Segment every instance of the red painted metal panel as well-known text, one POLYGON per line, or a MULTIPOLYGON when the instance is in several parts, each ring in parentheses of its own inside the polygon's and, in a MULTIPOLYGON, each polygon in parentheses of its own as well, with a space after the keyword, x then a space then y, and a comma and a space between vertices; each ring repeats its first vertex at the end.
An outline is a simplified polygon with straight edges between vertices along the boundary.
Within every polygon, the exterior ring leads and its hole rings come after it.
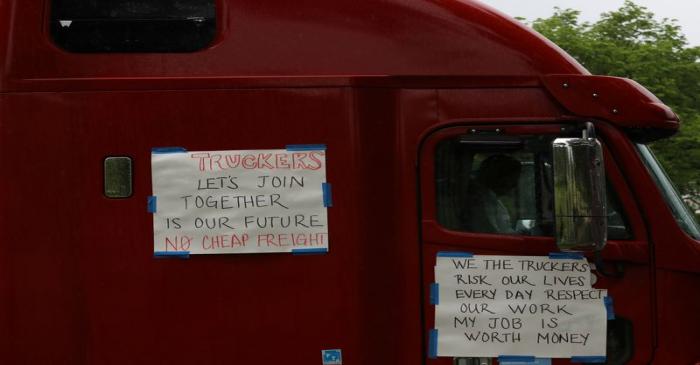
POLYGON ((15 9, 13 14, 2 15, 13 23, 13 31, 3 35, 2 44, 12 56, 6 60, 3 90, 28 90, 49 83, 63 85, 61 80, 80 79, 242 77, 259 76, 360 75, 536 75, 555 73, 585 73, 584 69, 563 52, 525 26, 477 2, 469 1, 436 1, 414 0, 370 1, 337 0, 332 2, 315 0, 288 2, 263 2, 252 0, 218 1, 220 39, 213 47, 199 52, 179 54, 71 54, 58 49, 49 40, 48 21, 49 1, 27 1, 9 0, 15 9))
POLYGON ((219 1, 219 38, 212 48, 189 54, 71 54, 53 47, 47 33, 49 1, 0 1, 0 162, 2 170, 0 205, 0 363, 62 364, 157 363, 262 363, 270 358, 292 364, 319 364, 321 348, 342 348, 346 364, 420 364, 425 353, 424 328, 430 322, 423 269, 433 264, 434 246, 421 249, 419 230, 435 244, 458 248, 467 242, 485 252, 540 254, 556 250, 551 238, 522 238, 456 234, 440 228, 430 214, 432 199, 428 188, 417 203, 418 180, 432 177, 426 169, 417 175, 420 145, 436 130, 457 125, 513 125, 524 131, 548 131, 562 122, 590 116, 612 122, 599 124, 614 160, 612 180, 626 191, 620 195, 633 224, 636 241, 609 243, 603 257, 627 262, 627 279, 600 282, 614 291, 622 313, 636 319, 635 335, 639 345, 634 362, 646 361, 657 343, 657 363, 687 363, 700 357, 691 340, 700 320, 693 314, 698 298, 669 302, 670 294, 698 286, 699 245, 680 230, 626 137, 616 127, 677 129, 677 117, 642 87, 628 80, 583 76, 587 72, 561 50, 527 28, 474 1, 393 0, 360 2, 306 0, 275 4, 251 0, 219 1), (329 210, 331 247, 329 255, 300 257, 269 255, 196 257, 188 261, 152 260, 151 217, 145 212, 145 196, 150 194, 149 148, 180 145, 192 150, 278 148, 291 143, 326 143, 328 147, 328 179, 333 185, 335 206, 329 210), (135 196, 129 199, 111 200, 102 197, 102 159, 112 154, 134 157, 135 196), (658 274, 658 289, 648 286, 658 274), (681 333, 689 341, 672 341, 681 333), (573 87, 561 91, 563 80, 573 87), (651 338, 657 324, 659 340, 651 338), (601 98, 590 101, 594 90, 601 98))
POLYGON ((687 235, 678 225, 657 187, 654 183, 631 142, 619 130, 603 124, 598 128, 604 128, 607 135, 612 136, 612 141, 608 145, 630 187, 634 193, 647 226, 651 239, 654 244, 654 255, 657 268, 694 273, 700 273, 700 243, 687 235))
POLYGON ((360 364, 420 364, 424 348, 422 341, 420 267, 415 165, 416 153, 415 134, 409 131, 421 130, 435 122, 435 92, 431 90, 399 90, 375 89, 358 91, 356 103, 357 136, 360 176, 356 182, 355 196, 361 208, 361 222, 356 228, 361 236, 357 244, 362 253, 361 265, 357 268, 361 285, 364 289, 364 316, 355 319, 367 323, 360 364))
POLYGON ((655 301, 654 325, 656 329, 654 363, 659 364, 673 364, 696 363, 700 358, 700 348, 688 344, 698 342, 697 329, 700 325, 700 316, 697 311, 699 300, 696 289, 700 287, 700 243, 690 237, 679 227, 662 196, 650 177, 633 145, 618 130, 601 124, 607 134, 614 142, 609 147, 631 189, 640 208, 640 212, 644 219, 653 250, 652 257, 655 268, 651 278, 655 283, 653 297, 655 301))
MULTIPOLYGON (((434 278, 433 269, 437 252, 446 250, 465 251, 477 254, 540 255, 558 251, 553 237, 530 237, 458 232, 441 227, 436 218, 435 195, 434 149, 437 142, 443 139, 469 133, 470 129, 498 129, 507 134, 558 134, 561 125, 539 125, 536 119, 530 120, 530 126, 524 126, 522 120, 517 124, 510 124, 505 117, 499 126, 492 119, 490 124, 480 125, 473 122, 465 126, 443 129, 431 135, 424 144, 421 154, 421 175, 422 221, 423 287, 427 289, 434 278)), ((624 276, 620 278, 610 278, 598 275, 597 288, 606 288, 615 300, 616 314, 634 322, 634 354, 629 364, 646 364, 652 359, 654 346, 654 326, 653 269, 643 220, 636 210, 633 196, 616 163, 606 147, 606 170, 624 206, 625 212, 636 239, 629 241, 610 241, 603 252, 604 259, 624 263, 624 276)), ((425 330, 433 327, 434 310, 425 296, 423 302, 426 319, 425 330)), ((621 135, 601 133, 601 137, 610 145, 621 135)), ((450 364, 449 359, 426 360, 428 364, 450 364)), ((468 109, 469 102, 463 102, 465 115, 474 114, 476 109, 468 109)), ((541 95, 538 105, 546 106, 546 95, 541 95)), ((507 98, 517 105, 523 105, 518 98, 507 98)), ((569 364, 569 360, 555 360, 554 364, 569 364)), ((549 117, 558 111, 552 108, 549 117)), ((459 114, 448 114, 451 119, 459 114)), ((603 127, 604 132, 610 127, 603 127)), ((455 90, 455 94, 463 92, 455 90)))
POLYGON ((322 348, 343 348, 348 362, 355 363, 364 334, 373 332, 369 323, 359 321, 371 298, 361 292, 357 275, 361 260, 358 201, 351 194, 360 179, 352 135, 351 95, 346 89, 290 89, 261 91, 137 92, 111 93, 46 93, 0 96, 4 114, 0 140, 0 162, 5 172, 1 184, 3 195, 1 256, 3 265, 2 307, 2 363, 68 364, 91 363, 261 363, 275 352, 291 364, 318 363, 322 348), (219 255, 180 260, 153 260, 152 219, 145 209, 146 196, 150 194, 150 148, 156 146, 184 146, 191 150, 273 148, 308 142, 328 144, 328 181, 334 185, 334 208, 329 210, 331 249, 329 255, 313 256, 271 255, 219 255), (131 199, 109 200, 102 195, 102 159, 109 155, 126 155, 134 157, 135 194, 131 199))
POLYGON ((631 80, 622 78, 602 76, 562 75, 550 75, 543 77, 544 84, 549 92, 568 110, 575 115, 607 120, 625 128, 651 128, 669 131, 673 132, 679 128, 679 120, 676 114, 649 91, 639 84, 631 80))
POLYGON ((700 302, 700 278, 697 274, 661 269, 656 272, 657 291, 656 295, 658 311, 658 350, 654 360, 654 364, 697 364, 700 359, 700 348, 698 348, 698 338, 697 329, 700 324, 700 312, 697 307, 700 302))

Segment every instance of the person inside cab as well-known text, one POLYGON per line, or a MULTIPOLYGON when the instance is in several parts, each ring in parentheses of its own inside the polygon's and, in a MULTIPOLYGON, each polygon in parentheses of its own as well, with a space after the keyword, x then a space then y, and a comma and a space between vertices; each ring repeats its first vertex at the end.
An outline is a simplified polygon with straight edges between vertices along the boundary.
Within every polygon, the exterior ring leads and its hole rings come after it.
POLYGON ((521 169, 521 162, 510 156, 503 154, 495 154, 484 159, 481 163, 474 179, 471 180, 468 189, 467 200, 462 219, 467 230, 475 232, 507 234, 516 234, 516 228, 509 210, 503 199, 518 185, 521 169))

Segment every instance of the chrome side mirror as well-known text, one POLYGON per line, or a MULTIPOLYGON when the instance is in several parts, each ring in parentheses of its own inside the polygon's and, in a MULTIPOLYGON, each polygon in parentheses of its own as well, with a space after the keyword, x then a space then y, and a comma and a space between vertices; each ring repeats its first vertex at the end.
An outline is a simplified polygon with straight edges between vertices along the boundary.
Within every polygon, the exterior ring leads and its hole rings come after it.
POLYGON ((607 236, 606 195, 605 175, 603 160, 602 147, 596 137, 591 123, 583 134, 583 138, 557 138, 553 143, 554 197, 556 233, 557 245, 561 251, 580 251, 589 252, 602 250, 606 242, 607 236))

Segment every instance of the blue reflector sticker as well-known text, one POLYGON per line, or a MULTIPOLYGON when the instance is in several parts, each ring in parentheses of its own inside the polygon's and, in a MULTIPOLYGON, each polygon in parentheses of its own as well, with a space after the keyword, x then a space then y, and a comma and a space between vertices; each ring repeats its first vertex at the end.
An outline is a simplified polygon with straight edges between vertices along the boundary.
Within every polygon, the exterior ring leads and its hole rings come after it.
POLYGON ((342 351, 339 349, 330 349, 328 350, 322 350, 322 361, 323 365, 342 365, 342 351))

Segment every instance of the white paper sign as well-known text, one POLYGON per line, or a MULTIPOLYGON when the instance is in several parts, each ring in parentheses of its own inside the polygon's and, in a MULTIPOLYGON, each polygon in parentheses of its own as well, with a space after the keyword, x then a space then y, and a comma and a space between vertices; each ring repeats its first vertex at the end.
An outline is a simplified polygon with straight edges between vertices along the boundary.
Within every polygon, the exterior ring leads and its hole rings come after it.
POLYGON ((509 256, 484 256, 467 257, 438 257, 435 272, 439 295, 438 303, 435 307, 435 327, 438 331, 437 344, 437 356, 464 357, 530 356, 554 358, 569 358, 573 356, 605 356, 607 315, 604 299, 607 294, 606 290, 592 289, 590 279, 590 267, 585 259, 551 259, 547 257, 509 256))
POLYGON ((274 150, 205 151, 152 154, 152 181, 155 200, 154 225, 154 252, 188 251, 192 254, 253 253, 292 252, 292 250, 328 248, 328 228, 323 186, 326 181, 325 149, 292 151, 274 150))

